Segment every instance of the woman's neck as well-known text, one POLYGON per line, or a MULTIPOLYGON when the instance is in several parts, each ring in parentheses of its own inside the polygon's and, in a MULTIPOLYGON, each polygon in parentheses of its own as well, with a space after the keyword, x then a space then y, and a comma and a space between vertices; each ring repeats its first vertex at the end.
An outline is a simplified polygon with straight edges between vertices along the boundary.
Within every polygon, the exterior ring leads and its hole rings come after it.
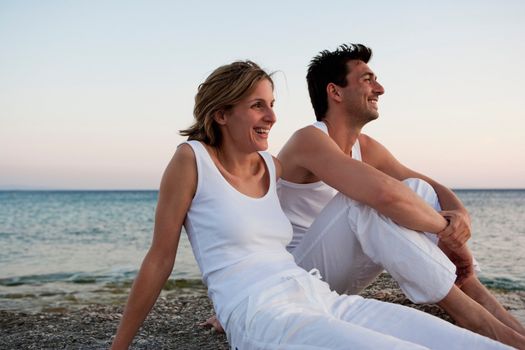
POLYGON ((262 160, 258 152, 245 152, 239 151, 239 149, 235 147, 230 147, 226 144, 223 144, 217 147, 211 147, 212 152, 220 166, 228 173, 236 177, 243 178, 250 178, 261 172, 262 165, 262 160))

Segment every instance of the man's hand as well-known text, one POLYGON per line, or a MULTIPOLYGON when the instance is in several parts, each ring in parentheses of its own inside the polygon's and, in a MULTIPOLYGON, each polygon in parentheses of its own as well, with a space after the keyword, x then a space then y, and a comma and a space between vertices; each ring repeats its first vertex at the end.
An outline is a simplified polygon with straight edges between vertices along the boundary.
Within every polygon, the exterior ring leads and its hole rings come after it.
POLYGON ((439 240, 451 249, 458 249, 466 243, 471 236, 471 221, 467 212, 458 210, 447 210, 439 212, 449 223, 445 229, 437 233, 439 240))
POLYGON ((201 326, 214 329, 216 332, 220 333, 224 333, 224 329, 215 315, 213 315, 204 322, 199 324, 199 326, 201 326))
POLYGON ((456 249, 452 249, 442 242, 437 243, 439 247, 447 256, 456 267, 456 273, 457 277, 455 283, 459 288, 468 279, 474 275, 474 269, 472 253, 466 244, 461 247, 456 249))

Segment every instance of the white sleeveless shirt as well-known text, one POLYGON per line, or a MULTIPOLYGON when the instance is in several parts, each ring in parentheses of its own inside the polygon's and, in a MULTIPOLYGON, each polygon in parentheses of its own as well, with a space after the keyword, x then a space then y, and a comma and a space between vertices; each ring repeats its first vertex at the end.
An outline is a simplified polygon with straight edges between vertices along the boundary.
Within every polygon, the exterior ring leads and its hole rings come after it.
MULTIPOLYGON (((277 191, 282 208, 289 220, 291 221, 293 229, 293 238, 287 248, 290 252, 300 243, 305 233, 322 210, 337 193, 338 191, 322 181, 312 183, 302 184, 295 183, 280 179, 277 183, 277 191)), ((352 158, 361 161, 361 153, 359 141, 357 139, 352 148, 352 158)), ((318 121, 312 125, 328 135, 328 129, 324 122, 318 121)))
POLYGON ((195 154, 198 177, 196 192, 186 217, 184 225, 190 241, 194 255, 201 271, 204 283, 208 288, 208 294, 212 301, 219 320, 226 327, 229 316, 237 304, 248 296, 265 289, 271 281, 278 277, 297 275, 304 272, 295 264, 293 257, 285 248, 292 238, 292 228, 288 219, 281 209, 276 192, 276 175, 272 156, 266 152, 259 153, 264 161, 270 181, 268 191, 263 197, 253 198, 241 193, 226 180, 216 166, 204 145, 197 141, 188 141, 195 154))

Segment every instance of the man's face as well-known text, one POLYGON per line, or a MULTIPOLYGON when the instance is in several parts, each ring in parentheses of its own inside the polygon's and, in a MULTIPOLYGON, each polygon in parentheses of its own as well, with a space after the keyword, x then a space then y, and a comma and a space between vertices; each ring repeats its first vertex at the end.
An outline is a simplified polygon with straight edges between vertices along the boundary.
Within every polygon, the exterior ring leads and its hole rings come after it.
POLYGON ((352 60, 347 63, 349 73, 346 77, 348 83, 346 87, 341 88, 342 96, 342 102, 345 106, 346 112, 354 118, 356 122, 360 122, 363 125, 370 121, 377 119, 379 117, 378 108, 378 97, 384 93, 384 88, 377 82, 377 78, 373 71, 369 68, 367 64, 359 60, 352 60))

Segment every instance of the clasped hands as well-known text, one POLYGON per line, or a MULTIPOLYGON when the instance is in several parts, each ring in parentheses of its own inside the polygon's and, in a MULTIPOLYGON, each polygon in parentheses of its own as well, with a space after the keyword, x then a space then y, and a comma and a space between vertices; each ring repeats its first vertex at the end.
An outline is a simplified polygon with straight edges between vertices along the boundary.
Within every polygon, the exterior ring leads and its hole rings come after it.
POLYGON ((457 277, 455 283, 460 287, 469 278, 474 275, 474 267, 472 254, 466 243, 471 236, 471 223, 469 215, 466 211, 454 210, 446 210, 439 213, 448 221, 448 225, 442 231, 437 233, 439 240, 438 245, 456 267, 456 273, 457 277))

